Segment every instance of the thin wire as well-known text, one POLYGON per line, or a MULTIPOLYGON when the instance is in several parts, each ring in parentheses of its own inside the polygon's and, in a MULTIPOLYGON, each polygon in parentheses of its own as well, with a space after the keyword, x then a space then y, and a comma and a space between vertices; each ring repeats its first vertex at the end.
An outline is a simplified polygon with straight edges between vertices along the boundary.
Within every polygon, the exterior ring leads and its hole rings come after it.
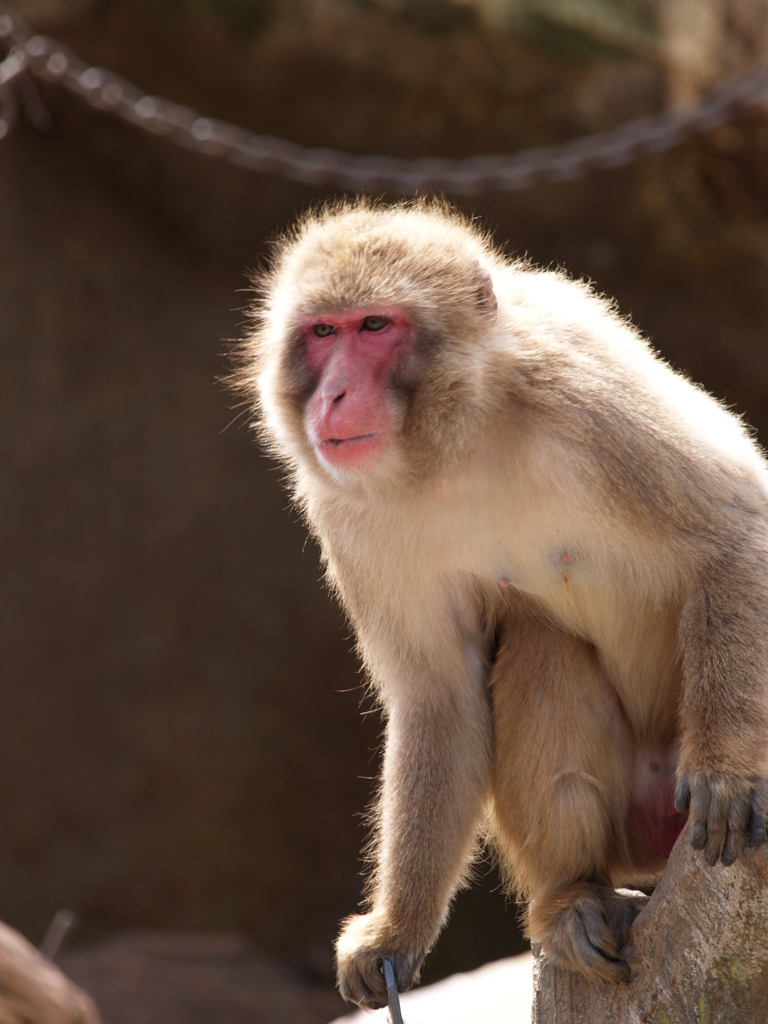
POLYGON ((384 976, 387 993, 388 1005, 390 1013, 390 1020, 391 1024, 404 1024, 400 1004, 395 973, 390 959, 385 957, 382 961, 382 972, 384 976))
POLYGON ((69 932, 77 923, 76 917, 72 911, 62 908, 57 911, 44 937, 40 947, 41 954, 50 961, 54 961, 63 943, 69 932))

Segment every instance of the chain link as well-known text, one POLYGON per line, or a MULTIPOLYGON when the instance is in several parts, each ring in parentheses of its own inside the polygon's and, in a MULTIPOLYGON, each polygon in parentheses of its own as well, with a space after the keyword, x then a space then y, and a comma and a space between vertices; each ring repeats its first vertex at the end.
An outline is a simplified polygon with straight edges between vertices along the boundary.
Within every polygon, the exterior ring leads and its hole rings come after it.
POLYGON ((391 191, 407 195, 431 187, 455 194, 474 194, 485 191, 522 189, 543 181, 562 181, 576 178, 592 170, 624 166, 643 153, 671 149, 691 135, 706 132, 729 119, 741 108, 762 103, 768 90, 768 58, 746 73, 730 78, 707 94, 697 107, 666 110, 659 114, 632 120, 608 131, 580 137, 561 145, 523 150, 513 155, 483 155, 462 159, 430 158, 411 160, 376 155, 359 157, 326 148, 309 148, 277 138, 256 134, 219 120, 208 118, 185 106, 146 94, 114 72, 88 65, 55 39, 34 34, 9 5, 0 0, 0 40, 10 48, 7 58, 0 64, 0 141, 9 131, 17 110, 11 82, 27 68, 40 78, 58 83, 96 107, 187 148, 221 158, 256 172, 275 174, 306 183, 335 186, 356 191, 391 191))

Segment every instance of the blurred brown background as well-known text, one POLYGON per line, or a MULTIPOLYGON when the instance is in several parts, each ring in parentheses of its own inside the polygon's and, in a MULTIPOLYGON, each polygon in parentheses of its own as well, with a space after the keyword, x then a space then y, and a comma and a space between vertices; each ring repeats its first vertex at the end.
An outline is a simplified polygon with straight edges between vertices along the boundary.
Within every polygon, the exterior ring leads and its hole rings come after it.
MULTIPOLYGON (((53 86, 40 86, 54 126, 44 135, 22 122, 0 145, 0 652, 0 917, 38 942, 57 907, 70 906, 81 919, 76 941, 86 945, 133 927, 244 933, 263 954, 330 985, 332 942, 339 918, 355 908, 360 890, 361 819, 377 769, 378 719, 361 715, 361 682, 348 630, 322 587, 316 549, 291 510, 276 468, 263 457, 217 378, 226 373, 227 342, 242 331, 248 269, 267 251, 266 241, 299 211, 334 191, 257 175, 175 147, 94 111, 53 86)), ((361 154, 462 156, 558 142, 699 97, 707 86, 768 53, 768 15, 763 0, 559 0, 271 0, 26 0, 20 9, 36 27, 62 39, 87 61, 113 69, 144 89, 259 132, 361 154)), ((760 105, 696 141, 580 180, 459 201, 514 251, 596 281, 672 361, 746 416, 768 438, 768 121, 760 105)), ((460 896, 451 926, 426 964, 426 979, 520 950, 515 907, 508 907, 487 864, 475 889, 460 896)))

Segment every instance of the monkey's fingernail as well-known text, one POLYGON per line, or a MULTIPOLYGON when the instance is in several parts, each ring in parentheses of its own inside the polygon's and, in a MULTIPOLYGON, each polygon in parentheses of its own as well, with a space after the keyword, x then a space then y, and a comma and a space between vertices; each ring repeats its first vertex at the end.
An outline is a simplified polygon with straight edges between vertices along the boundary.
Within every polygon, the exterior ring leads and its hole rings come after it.
POLYGON ((719 845, 706 850, 704 857, 705 863, 710 867, 714 867, 720 858, 721 852, 719 845))

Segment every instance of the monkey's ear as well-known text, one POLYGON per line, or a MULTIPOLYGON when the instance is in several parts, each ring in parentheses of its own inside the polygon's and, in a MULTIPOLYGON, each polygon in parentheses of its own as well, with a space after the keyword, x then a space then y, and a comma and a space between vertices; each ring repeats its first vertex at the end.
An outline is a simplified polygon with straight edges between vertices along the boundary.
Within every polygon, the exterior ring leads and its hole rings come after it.
POLYGON ((493 285, 491 277, 488 271, 478 263, 476 262, 474 272, 475 295, 478 305, 483 312, 490 317, 494 316, 497 310, 497 300, 493 289, 493 285))

